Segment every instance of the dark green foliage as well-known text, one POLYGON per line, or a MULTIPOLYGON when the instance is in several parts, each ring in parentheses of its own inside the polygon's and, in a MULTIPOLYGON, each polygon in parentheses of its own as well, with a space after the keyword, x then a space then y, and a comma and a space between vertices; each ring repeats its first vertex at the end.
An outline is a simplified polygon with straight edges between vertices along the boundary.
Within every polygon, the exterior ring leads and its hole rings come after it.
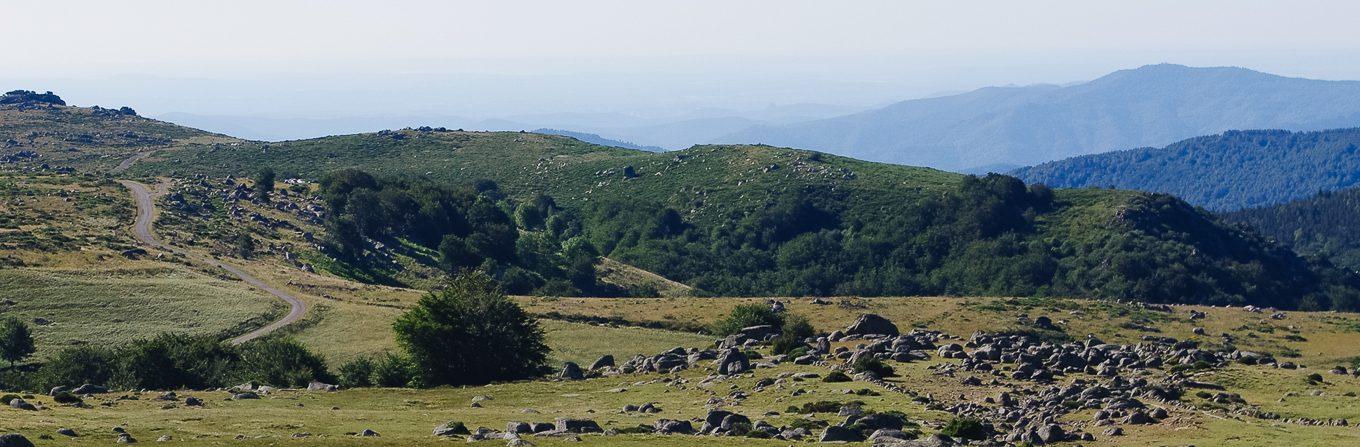
POLYGON ((856 372, 870 372, 881 378, 894 375, 894 368, 885 364, 881 360, 872 357, 864 356, 857 360, 851 365, 851 369, 856 372))
POLYGON ((787 413, 801 414, 830 413, 838 413, 842 407, 848 405, 853 405, 860 406, 864 404, 862 401, 855 401, 847 403, 832 401, 816 401, 804 403, 801 407, 793 406, 788 407, 787 413))
POLYGON ((387 353, 377 359, 373 367, 371 381, 373 386, 388 387, 404 387, 413 385, 416 372, 410 359, 393 353, 387 353))
POLYGON ((243 259, 247 259, 251 258, 256 248, 253 237, 247 232, 243 232, 237 236, 237 246, 238 256, 243 259))
POLYGON ((420 378, 428 385, 472 385, 534 377, 546 372, 548 347, 543 343, 543 333, 537 322, 503 294, 492 279, 481 273, 458 274, 444 290, 428 294, 420 300, 416 307, 400 317, 394 324, 398 343, 407 352, 420 378))
POLYGON ((240 362, 231 366, 237 382, 250 381, 284 387, 305 387, 312 381, 331 383, 336 380, 329 372, 323 357, 311 352, 296 341, 271 337, 252 341, 238 347, 240 362))
POLYGON ((1216 211, 1228 211, 1274 204, 1311 196, 1319 191, 1331 191, 1360 185, 1360 129, 1340 129, 1314 132, 1292 132, 1280 130, 1229 131, 1221 134, 1188 139, 1159 149, 1148 148, 1081 156, 1020 169, 1014 173, 1025 181, 1042 183, 1056 187, 1112 187, 1173 194, 1191 203, 1216 211))
POLYGON ((592 250, 581 256, 573 252, 557 238, 545 232, 548 219, 555 219, 556 229, 565 232, 572 226, 570 215, 559 210, 550 196, 538 195, 517 204, 503 197, 493 181, 456 188, 444 187, 423 179, 376 178, 362 171, 347 169, 329 174, 321 182, 322 196, 331 208, 326 224, 328 245, 334 255, 361 269, 378 262, 365 256, 370 240, 385 241, 390 246, 400 246, 403 239, 436 251, 439 267, 451 274, 472 269, 481 269, 496 278, 511 293, 526 294, 545 286, 550 279, 565 279, 574 283, 575 289, 560 291, 573 295, 585 290, 597 295, 613 295, 612 291, 596 284, 594 267, 599 254, 592 250), (516 209, 516 220, 506 213, 507 209, 516 209), (533 231, 521 236, 521 229, 533 231))
POLYGON ((799 340, 805 339, 815 335, 815 330, 808 319, 800 314, 785 314, 783 324, 780 332, 782 336, 788 337, 799 340))
POLYGON ((36 350, 33 337, 27 325, 16 317, 8 316, 0 320, 0 358, 8 362, 12 368, 15 363, 32 355, 36 350))
POLYGON ((224 387, 243 382, 250 381, 282 387, 302 387, 314 380, 329 382, 335 380, 327 371, 323 360, 294 341, 272 338, 253 341, 241 346, 231 346, 211 337, 167 333, 148 340, 141 340, 116 348, 75 347, 59 351, 38 369, 24 376, 23 381, 29 388, 46 389, 57 386, 74 386, 87 383, 103 385, 116 389, 203 389, 224 387))
POLYGON ((940 433, 944 435, 959 438, 973 440, 978 440, 985 439, 988 435, 988 428, 978 420, 966 418, 953 418, 941 429, 940 433))
POLYGON ((1273 206, 1250 209, 1224 214, 1225 221, 1249 225, 1268 238, 1289 246, 1303 254, 1324 258, 1340 267, 1352 270, 1360 270, 1360 187, 1334 192, 1323 192, 1311 197, 1273 206))
POLYGON ((276 179, 276 175, 273 169, 266 167, 257 172, 253 179, 255 183, 255 189, 261 201, 266 202, 270 202, 270 197, 274 190, 274 186, 276 179))
POLYGON ((87 383, 96 384, 110 384, 121 366, 118 361, 117 354, 114 350, 89 346, 82 346, 69 348, 59 351, 36 371, 26 376, 26 381, 33 384, 32 388, 47 389, 57 386, 73 386, 87 383))
POLYGON ((375 368, 375 363, 373 359, 369 357, 360 357, 342 365, 339 369, 339 385, 346 388, 360 388, 373 386, 373 376, 375 368))
POLYGON ((843 372, 839 371, 832 371, 823 377, 823 382, 833 383, 848 382, 852 381, 853 379, 843 372))
MULTIPOLYGON (((229 372, 240 362, 240 352, 212 337, 200 337, 167 333, 149 340, 138 342, 120 350, 117 356, 120 369, 113 382, 127 389, 169 389, 182 388, 201 389, 214 386, 222 386, 230 381, 229 372)), ((274 383, 280 387, 288 384, 274 383)))
POLYGON ((723 335, 734 334, 747 327, 762 325, 768 325, 778 329, 784 325, 783 315, 773 311, 770 306, 759 304, 743 304, 734 307, 727 317, 715 323, 713 330, 714 334, 723 335))

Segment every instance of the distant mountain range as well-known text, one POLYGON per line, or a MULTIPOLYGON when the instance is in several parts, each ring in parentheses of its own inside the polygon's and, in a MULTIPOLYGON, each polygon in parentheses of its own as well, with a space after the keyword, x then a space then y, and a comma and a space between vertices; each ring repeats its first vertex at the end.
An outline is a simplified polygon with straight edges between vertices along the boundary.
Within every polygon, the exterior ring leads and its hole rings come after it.
POLYGON ((906 101, 878 109, 832 118, 783 125, 751 127, 713 140, 720 143, 759 143, 820 150, 862 159, 970 172, 981 166, 1022 166, 1080 155, 1139 147, 1166 145, 1185 138, 1237 129, 1264 129, 1315 130, 1360 126, 1360 82, 1311 80, 1278 76, 1240 68, 1198 68, 1163 64, 1116 72, 1088 82, 1064 86, 989 87, 958 95, 906 101))
POLYGON ((1270 205, 1313 195, 1320 191, 1338 190, 1360 184, 1360 128, 1311 132, 1293 132, 1277 130, 1249 131, 1231 131, 1216 135, 1188 139, 1159 149, 1147 148, 1076 157, 1015 170, 1012 174, 1032 183, 1043 183, 1053 187, 1110 187, 1169 193, 1213 211, 1228 211, 1270 205))
POLYGON ((1293 248, 1299 253, 1327 258, 1336 265, 1355 271, 1360 271, 1360 188, 1352 188, 1341 191, 1320 193, 1314 196, 1274 206, 1250 209, 1222 215, 1223 220, 1250 225, 1268 237, 1293 248))

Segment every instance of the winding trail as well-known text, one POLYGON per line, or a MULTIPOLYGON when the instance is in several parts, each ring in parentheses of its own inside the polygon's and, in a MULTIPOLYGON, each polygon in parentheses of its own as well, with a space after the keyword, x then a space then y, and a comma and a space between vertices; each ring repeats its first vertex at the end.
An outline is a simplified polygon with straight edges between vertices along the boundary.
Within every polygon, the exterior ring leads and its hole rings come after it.
POLYGON ((287 315, 260 328, 230 340, 231 344, 238 345, 271 333, 278 329, 298 321, 305 315, 308 309, 305 302, 293 295, 266 283, 237 267, 209 257, 197 255, 186 250, 164 244, 157 239, 152 229, 155 213, 155 205, 147 186, 139 182, 127 180, 118 181, 131 191, 136 203, 137 213, 133 229, 134 237, 142 243, 150 247, 182 255, 195 261, 223 269, 245 282, 270 294, 290 304, 290 310, 287 315))

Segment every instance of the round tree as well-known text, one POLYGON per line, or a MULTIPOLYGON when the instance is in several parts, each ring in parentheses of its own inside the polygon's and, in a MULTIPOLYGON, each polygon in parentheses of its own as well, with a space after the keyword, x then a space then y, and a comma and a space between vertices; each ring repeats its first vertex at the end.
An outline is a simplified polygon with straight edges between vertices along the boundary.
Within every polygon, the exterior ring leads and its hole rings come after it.
POLYGON ((427 385, 475 385, 534 377, 546 373, 548 348, 543 341, 544 335, 537 322, 503 294, 492 279, 482 272, 458 274, 446 289, 428 294, 421 299, 415 308, 400 317, 394 324, 397 341, 410 357, 414 367, 427 385))
POLYGON ((36 350, 33 337, 27 325, 17 318, 11 316, 0 320, 0 358, 9 362, 11 367, 17 362, 22 360, 33 354, 36 350))

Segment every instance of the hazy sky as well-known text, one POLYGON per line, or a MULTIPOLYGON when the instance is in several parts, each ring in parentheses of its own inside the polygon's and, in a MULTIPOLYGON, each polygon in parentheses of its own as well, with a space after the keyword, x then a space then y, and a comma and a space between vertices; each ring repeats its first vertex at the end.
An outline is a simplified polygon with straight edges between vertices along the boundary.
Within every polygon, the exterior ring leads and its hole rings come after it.
POLYGON ((150 114, 173 112, 306 116, 412 113, 492 117, 529 113, 670 111, 708 107, 749 108, 772 104, 816 103, 864 106, 993 84, 1080 81, 1118 69, 1163 62, 1197 65, 1235 65, 1286 75, 1328 79, 1360 79, 1360 2, 1216 0, 1204 1, 732 1, 351 1, 347 0, 113 1, 5 0, 2 6, 0 87, 54 89, 76 104, 131 104, 150 114))

